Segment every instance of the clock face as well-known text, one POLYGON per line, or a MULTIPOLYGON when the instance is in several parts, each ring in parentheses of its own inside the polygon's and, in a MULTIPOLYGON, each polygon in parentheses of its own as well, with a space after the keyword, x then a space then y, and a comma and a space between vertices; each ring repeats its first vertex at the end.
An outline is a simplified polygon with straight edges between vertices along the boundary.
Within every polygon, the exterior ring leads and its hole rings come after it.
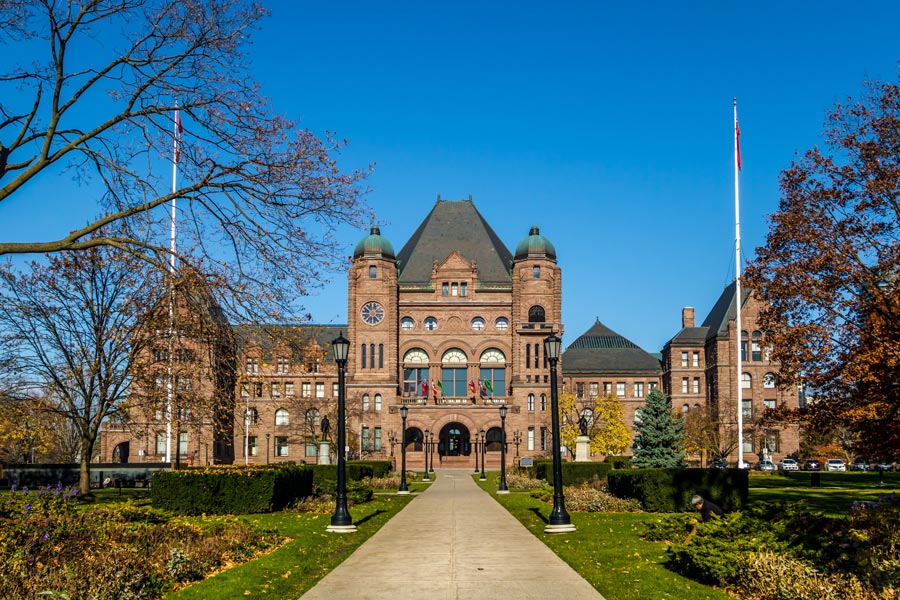
POLYGON ((361 310, 362 319, 369 325, 377 325, 383 320, 384 314, 384 309, 378 302, 369 302, 364 304, 361 310))

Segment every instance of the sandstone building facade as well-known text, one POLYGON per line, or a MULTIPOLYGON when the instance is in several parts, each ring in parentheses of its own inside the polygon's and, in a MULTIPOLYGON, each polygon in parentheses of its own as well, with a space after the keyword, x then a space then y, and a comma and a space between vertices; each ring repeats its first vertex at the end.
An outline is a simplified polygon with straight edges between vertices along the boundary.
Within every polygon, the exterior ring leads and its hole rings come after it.
MULTIPOLYGON (((393 459, 398 466, 404 430, 399 408, 408 407, 405 442, 408 468, 423 468, 426 448, 432 450, 436 466, 475 467, 483 444, 489 469, 499 467, 501 435, 500 406, 505 406, 509 464, 523 457, 548 456, 551 450, 549 369, 542 342, 551 333, 562 337, 562 274, 553 244, 533 226, 510 252, 470 200, 438 200, 399 253, 376 226, 355 247, 347 275, 348 324, 230 328, 230 352, 217 345, 216 355, 230 355, 235 368, 230 390, 224 379, 195 388, 195 392, 228 396, 231 426, 230 443, 222 444, 221 415, 177 406, 177 459, 191 463, 266 464, 285 461, 319 463, 323 440, 336 440, 337 371, 330 342, 342 334, 352 342, 345 380, 349 457, 393 459)), ((701 327, 694 327, 692 308, 683 310, 682 330, 666 344, 661 355, 646 352, 599 322, 569 345, 559 362, 561 390, 575 393, 582 411, 601 395, 615 394, 623 404, 629 429, 648 392, 659 385, 685 411, 714 406, 727 428, 734 401, 734 313, 727 289, 701 327)), ((132 414, 126 422, 108 424, 101 441, 104 460, 160 462, 167 456, 164 433, 169 415, 159 410, 132 414)), ((764 351, 764 336, 753 327, 753 297, 745 294, 742 312, 747 331, 748 415, 759 415, 772 403, 795 403, 797 396, 771 390, 769 372, 777 372, 764 351)), ((796 433, 773 427, 765 432, 775 459, 798 448, 796 433)), ((199 379, 211 363, 205 358, 195 363, 199 379)), ((760 442, 754 433, 749 448, 755 452, 760 442)), ((179 396, 178 402, 191 403, 189 396, 179 396)))

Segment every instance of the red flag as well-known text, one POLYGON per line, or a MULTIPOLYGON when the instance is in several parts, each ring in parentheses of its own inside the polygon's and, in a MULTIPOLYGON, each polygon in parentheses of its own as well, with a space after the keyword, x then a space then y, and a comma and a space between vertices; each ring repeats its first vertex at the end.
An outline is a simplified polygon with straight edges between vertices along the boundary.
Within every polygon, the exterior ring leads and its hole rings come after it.
POLYGON ((428 395, 428 382, 427 380, 422 382, 421 389, 421 395, 426 396, 428 395))
POLYGON ((735 120, 735 130, 736 158, 738 170, 742 170, 741 156, 740 151, 740 140, 739 142, 740 134, 740 130, 739 125, 737 120, 735 120))
POLYGON ((468 386, 471 393, 474 394, 476 393, 476 386, 474 380, 470 380, 468 386))
POLYGON ((174 118, 175 127, 174 130, 174 162, 178 163, 180 158, 181 148, 180 148, 183 131, 182 123, 180 117, 180 113, 176 108, 174 118))

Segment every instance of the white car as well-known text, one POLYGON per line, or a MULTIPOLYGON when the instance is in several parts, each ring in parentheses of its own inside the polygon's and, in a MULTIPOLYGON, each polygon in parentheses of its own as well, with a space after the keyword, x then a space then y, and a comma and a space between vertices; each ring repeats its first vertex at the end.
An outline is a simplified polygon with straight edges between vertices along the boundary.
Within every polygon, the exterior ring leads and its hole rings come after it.
POLYGON ((839 459, 828 459, 826 462, 826 471, 846 471, 846 465, 843 460, 839 459))
POLYGON ((795 460, 791 458, 785 458, 780 461, 779 468, 785 471, 800 471, 799 463, 795 460))

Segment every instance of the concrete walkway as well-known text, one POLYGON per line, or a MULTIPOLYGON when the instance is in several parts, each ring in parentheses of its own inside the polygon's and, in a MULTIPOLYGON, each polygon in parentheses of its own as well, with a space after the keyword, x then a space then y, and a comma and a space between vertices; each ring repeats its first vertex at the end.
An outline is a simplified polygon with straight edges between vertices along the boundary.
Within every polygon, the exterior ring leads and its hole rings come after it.
POLYGON ((427 491, 416 498, 340 565, 303 596, 303 600, 388 599, 542 599, 557 598, 603 600, 602 596, 576 572, 559 558, 473 481, 471 470, 438 470, 436 480, 427 491))

